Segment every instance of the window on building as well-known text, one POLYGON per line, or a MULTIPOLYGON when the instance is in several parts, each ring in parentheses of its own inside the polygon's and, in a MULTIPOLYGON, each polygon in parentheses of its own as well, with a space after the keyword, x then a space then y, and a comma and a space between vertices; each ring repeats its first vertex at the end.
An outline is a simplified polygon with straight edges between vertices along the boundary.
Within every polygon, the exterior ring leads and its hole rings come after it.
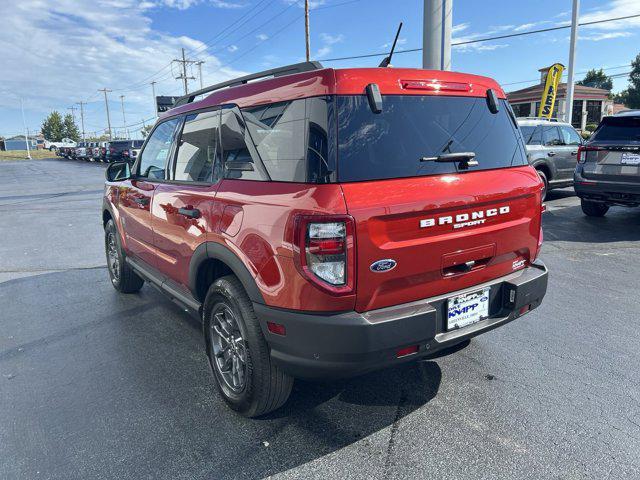
POLYGON ((581 128, 582 110, 583 100, 574 100, 573 103, 572 117, 571 124, 576 128, 581 128))
POLYGON ((601 110, 602 112, 602 101, 598 100, 588 100, 586 105, 587 115, 587 124, 598 124, 602 117, 601 110))
POLYGON ((531 106, 530 102, 528 102, 524 103, 512 104, 512 108, 516 117, 527 117, 531 116, 531 106))

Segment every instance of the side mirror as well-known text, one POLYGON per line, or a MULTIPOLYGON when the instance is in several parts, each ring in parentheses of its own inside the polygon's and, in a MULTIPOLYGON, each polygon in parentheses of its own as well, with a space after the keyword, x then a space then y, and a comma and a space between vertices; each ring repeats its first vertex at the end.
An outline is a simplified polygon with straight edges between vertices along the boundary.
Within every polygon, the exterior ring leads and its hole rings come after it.
POLYGON ((130 166, 128 162, 116 162, 109 165, 106 170, 105 175, 107 181, 112 182, 126 180, 131 178, 131 171, 130 166))

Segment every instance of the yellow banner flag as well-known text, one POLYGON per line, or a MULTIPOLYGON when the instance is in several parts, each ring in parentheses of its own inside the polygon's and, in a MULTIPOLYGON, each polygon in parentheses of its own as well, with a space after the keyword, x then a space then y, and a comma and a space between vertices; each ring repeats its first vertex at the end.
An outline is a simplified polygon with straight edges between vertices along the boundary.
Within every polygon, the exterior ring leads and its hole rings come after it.
POLYGON ((563 71, 565 67, 559 63, 554 63, 548 70, 544 89, 542 93, 540 108, 538 113, 538 117, 550 119, 552 117, 557 93, 558 86, 560 82, 563 71))

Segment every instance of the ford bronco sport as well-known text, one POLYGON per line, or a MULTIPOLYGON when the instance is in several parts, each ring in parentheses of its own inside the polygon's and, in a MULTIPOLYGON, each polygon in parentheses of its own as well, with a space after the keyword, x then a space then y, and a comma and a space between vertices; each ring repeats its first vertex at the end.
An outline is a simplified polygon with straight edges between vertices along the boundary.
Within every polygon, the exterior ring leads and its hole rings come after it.
POLYGON ((202 319, 206 350, 220 394, 232 408, 247 416, 260 415, 282 406, 290 393, 294 377, 315 378, 344 377, 423 358, 522 316, 539 305, 546 293, 547 270, 537 258, 541 244, 541 180, 527 161, 521 134, 501 88, 490 78, 450 72, 393 68, 332 69, 310 62, 247 76, 188 94, 158 120, 135 163, 117 162, 107 168, 103 215, 108 272, 114 288, 123 293, 137 292, 146 280, 202 319))

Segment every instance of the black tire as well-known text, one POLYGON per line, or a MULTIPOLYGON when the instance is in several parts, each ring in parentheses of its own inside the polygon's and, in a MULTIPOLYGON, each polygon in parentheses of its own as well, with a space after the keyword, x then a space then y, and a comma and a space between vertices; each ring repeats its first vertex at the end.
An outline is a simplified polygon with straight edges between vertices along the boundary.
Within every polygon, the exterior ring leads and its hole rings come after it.
POLYGON ((270 412, 282 406, 287 400, 292 389, 293 378, 282 371, 271 362, 269 348, 263 335, 250 300, 239 280, 233 274, 218 279, 210 286, 203 307, 203 322, 206 350, 217 387, 225 401, 231 408, 246 417, 256 417, 270 412), (242 372, 242 381, 236 385, 229 378, 236 364, 242 372), (222 329, 232 341, 225 343, 220 341, 223 337, 218 334, 222 329), (228 370, 223 373, 224 368, 220 366, 221 362, 228 366, 228 370), (221 328, 220 317, 226 326, 221 328), (229 348, 220 348, 226 344, 229 348), (244 362, 239 361, 244 356, 244 362))
POLYGON ((541 201, 545 201, 547 195, 549 190, 549 186, 548 179, 545 172, 541 170, 538 169, 536 170, 540 178, 544 185, 541 194, 541 201))
POLYGON ((105 250, 109 275, 112 284, 116 290, 122 293, 137 293, 142 287, 144 282, 125 261, 125 256, 120 242, 120 238, 115 225, 114 221, 110 219, 105 226, 105 250))
POLYGON ((49 151, 52 152, 54 152, 58 149, 54 146, 50 146, 52 147, 49 147, 49 151))
POLYGON ((592 217, 602 217, 609 211, 609 206, 603 203, 589 201, 581 198, 581 208, 585 215, 592 217))

